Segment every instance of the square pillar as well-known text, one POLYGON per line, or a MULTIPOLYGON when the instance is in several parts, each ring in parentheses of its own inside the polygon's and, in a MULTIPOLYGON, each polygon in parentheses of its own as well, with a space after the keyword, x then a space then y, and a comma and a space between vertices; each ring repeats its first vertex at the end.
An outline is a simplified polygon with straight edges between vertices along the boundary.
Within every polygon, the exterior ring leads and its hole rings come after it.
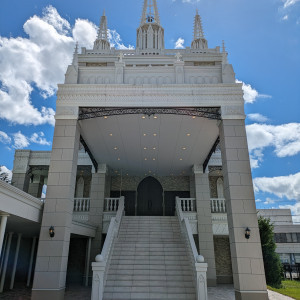
POLYGON ((32 294, 32 299, 42 299, 46 300, 51 299, 64 299, 64 295, 69 249, 70 236, 72 221, 73 207, 79 144, 80 134, 77 119, 57 119, 55 127, 48 179, 47 194, 45 202, 40 234, 38 248, 32 294), (49 235, 49 227, 54 226, 55 235, 52 239, 49 235))
POLYGON ((211 208, 210 201, 210 194, 208 173, 203 173, 203 165, 194 165, 193 170, 195 181, 196 207, 197 206, 198 233, 200 254, 204 256, 205 261, 208 265, 207 274, 207 282, 208 286, 216 286, 216 272, 214 250, 213 234, 212 223, 211 208))
POLYGON ((92 241, 91 250, 91 254, 90 258, 93 263, 96 256, 101 252, 102 240, 102 234, 103 214, 105 193, 106 189, 107 173, 107 166, 104 164, 100 165, 97 173, 92 172, 92 177, 90 195, 90 207, 89 218, 90 222, 97 226, 96 236, 92 241))
POLYGON ((262 300, 268 299, 262 255, 256 208, 255 203, 250 165, 244 119, 223 119, 219 126, 220 134, 220 143, 222 155, 222 159, 224 182, 224 194, 226 201, 229 235, 232 264, 234 284, 236 299, 241 300, 251 299, 262 300), (250 239, 245 239, 245 230, 248 226, 251 230, 251 235, 250 239))

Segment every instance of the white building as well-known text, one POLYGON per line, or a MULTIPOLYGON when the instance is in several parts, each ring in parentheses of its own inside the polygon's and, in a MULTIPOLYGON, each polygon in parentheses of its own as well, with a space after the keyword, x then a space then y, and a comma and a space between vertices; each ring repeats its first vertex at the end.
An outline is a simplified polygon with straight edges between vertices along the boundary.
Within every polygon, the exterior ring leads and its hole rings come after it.
MULTIPOLYGON (((64 84, 59 84, 57 95, 56 124, 51 152, 16 151, 12 181, 13 185, 37 198, 41 196, 43 184, 47 184, 47 193, 44 205, 39 202, 37 216, 42 215, 41 223, 27 218, 25 212, 38 203, 35 199, 11 186, 15 198, 17 193, 30 198, 20 213, 27 225, 21 228, 14 219, 17 213, 1 206, 1 211, 11 216, 2 218, 1 235, 3 241, 6 219, 10 232, 22 233, 25 238, 39 236, 34 275, 31 299, 63 299, 66 282, 87 282, 92 275, 92 299, 197 299, 207 299, 206 287, 222 283, 234 283, 236 299, 267 299, 266 287, 244 121, 244 102, 241 84, 235 82, 235 75, 224 47, 209 48, 204 35, 199 14, 195 15, 194 38, 190 48, 182 49, 164 49, 164 30, 160 23, 156 1, 145 0, 140 24, 137 30, 136 50, 118 50, 111 48, 108 40, 106 15, 102 16, 97 38, 92 49, 82 48, 80 55, 76 47, 72 63, 67 70, 64 84), (23 233, 28 225, 36 228, 34 235, 23 233), (250 238, 245 237, 246 228, 252 229, 250 238), (54 236, 50 236, 50 229, 54 230, 54 236)), ((4 241, 9 251, 13 235, 8 233, 4 241)), ((3 266, 10 260, 3 257, 3 266)), ((36 249, 34 237, 32 249, 36 249)), ((31 259, 27 267, 32 269, 31 259)))

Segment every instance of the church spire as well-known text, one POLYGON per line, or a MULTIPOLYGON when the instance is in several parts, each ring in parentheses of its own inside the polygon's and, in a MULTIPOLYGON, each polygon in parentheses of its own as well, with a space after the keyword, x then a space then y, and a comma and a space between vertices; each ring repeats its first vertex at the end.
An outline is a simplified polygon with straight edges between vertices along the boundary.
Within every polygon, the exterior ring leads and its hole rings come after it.
POLYGON ((206 49, 208 48, 207 44, 207 40, 205 39, 203 30, 201 18, 198 12, 198 10, 197 8, 194 23, 194 38, 192 42, 191 48, 194 49, 206 49))
POLYGON ((155 23, 160 24, 160 22, 157 5, 156 0, 144 0, 143 10, 141 20, 141 25, 148 23, 155 23))
POLYGON ((137 39, 136 48, 138 52, 145 53, 153 53, 154 50, 156 54, 161 50, 164 49, 164 30, 160 23, 159 15, 156 0, 144 0, 144 2, 141 20, 139 28, 137 30, 137 39))
POLYGON ((75 50, 74 51, 72 65, 76 67, 78 66, 78 42, 76 42, 75 50))
POLYGON ((104 9, 103 14, 100 20, 100 25, 98 29, 97 39, 95 40, 94 45, 94 50, 106 50, 110 49, 110 44, 108 38, 107 19, 106 14, 105 16, 105 11, 104 9))

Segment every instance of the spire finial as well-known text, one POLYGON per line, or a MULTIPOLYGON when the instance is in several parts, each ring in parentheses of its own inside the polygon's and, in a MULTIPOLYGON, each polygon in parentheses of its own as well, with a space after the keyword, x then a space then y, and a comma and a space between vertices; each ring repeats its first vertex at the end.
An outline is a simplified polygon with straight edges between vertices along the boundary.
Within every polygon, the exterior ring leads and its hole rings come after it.
POLYGON ((226 51, 225 44, 224 40, 222 40, 222 52, 225 53, 226 51))
POLYGON ((73 66, 78 66, 78 41, 76 41, 75 49, 74 51, 72 63, 73 66))
POLYGON ((141 21, 141 25, 147 23, 155 23, 160 24, 160 22, 157 5, 156 0, 144 0, 143 10, 142 15, 141 21))
POLYGON ((228 55, 226 51, 224 39, 222 42, 222 52, 223 60, 223 64, 228 64, 228 57, 227 57, 228 55))
POLYGON ((100 19, 100 24, 98 30, 97 38, 95 42, 94 43, 94 49, 97 49, 106 50, 110 49, 110 44, 108 38, 107 19, 106 15, 105 14, 105 10, 103 10, 103 14, 100 19))
POLYGON ((196 9, 196 13, 194 21, 194 38, 192 44, 192 48, 195 49, 206 49, 207 47, 207 42, 204 36, 204 35, 201 18, 198 12, 198 9, 196 9))

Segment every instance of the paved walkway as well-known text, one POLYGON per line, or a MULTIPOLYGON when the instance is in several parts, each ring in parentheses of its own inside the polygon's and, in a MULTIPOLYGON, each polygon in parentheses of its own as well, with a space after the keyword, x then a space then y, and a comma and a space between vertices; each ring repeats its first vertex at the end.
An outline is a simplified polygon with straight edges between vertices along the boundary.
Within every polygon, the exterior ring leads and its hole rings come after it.
MULTIPOLYGON (((208 300, 235 300, 233 285, 219 285, 216 287, 208 287, 208 300)), ((88 288, 81 286, 71 286, 66 289, 65 300, 90 300, 91 294, 91 289, 89 286, 88 288)), ((18 288, 11 291, 6 291, 0 295, 0 299, 13 300, 30 300, 31 293, 31 289, 27 288, 18 288)), ((272 291, 268 290, 269 300, 292 300, 293 298, 288 297, 272 291)))

